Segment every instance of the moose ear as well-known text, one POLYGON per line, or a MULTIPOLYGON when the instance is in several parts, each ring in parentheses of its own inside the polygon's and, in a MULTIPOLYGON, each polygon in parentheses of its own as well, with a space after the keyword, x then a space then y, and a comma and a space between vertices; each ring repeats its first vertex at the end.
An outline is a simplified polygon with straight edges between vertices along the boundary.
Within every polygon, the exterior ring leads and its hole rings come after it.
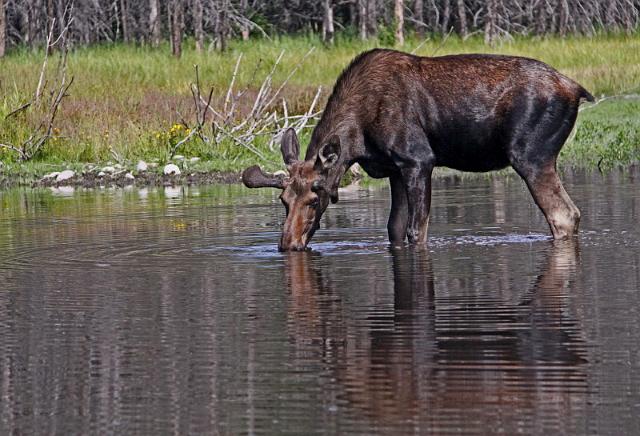
POLYGON ((281 144, 281 150, 283 157, 284 162, 287 166, 297 161, 298 159, 300 147, 297 135, 293 128, 288 128, 285 132, 282 137, 281 144))
POLYGON ((338 161, 341 152, 340 139, 337 135, 333 135, 329 140, 328 143, 323 146, 318 153, 318 157, 324 169, 329 169, 336 165, 338 161))

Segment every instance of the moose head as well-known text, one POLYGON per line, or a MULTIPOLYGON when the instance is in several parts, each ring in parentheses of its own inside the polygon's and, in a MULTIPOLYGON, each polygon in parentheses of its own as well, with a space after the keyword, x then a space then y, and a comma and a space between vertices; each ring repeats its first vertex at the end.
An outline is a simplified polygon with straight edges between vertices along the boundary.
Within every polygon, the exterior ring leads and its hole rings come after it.
POLYGON ((320 220, 330 201, 334 203, 338 200, 337 189, 330 180, 329 174, 331 169, 337 166, 341 150, 339 137, 334 135, 329 138, 317 153, 307 157, 307 160, 299 160, 300 145, 295 130, 290 128, 284 133, 281 143, 281 149, 288 176, 281 174, 267 174, 257 165, 247 168, 242 175, 242 182, 249 188, 271 187, 283 190, 280 197, 287 214, 279 244, 279 251, 300 251, 305 250, 314 233, 319 227, 320 220))

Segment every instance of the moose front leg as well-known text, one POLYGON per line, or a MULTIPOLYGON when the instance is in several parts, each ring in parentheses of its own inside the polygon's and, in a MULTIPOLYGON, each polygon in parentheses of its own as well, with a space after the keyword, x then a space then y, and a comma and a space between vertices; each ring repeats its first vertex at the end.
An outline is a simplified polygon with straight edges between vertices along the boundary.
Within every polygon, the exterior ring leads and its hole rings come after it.
POLYGON ((408 206, 408 216, 407 235, 409 243, 414 244, 425 244, 427 239, 427 234, 431 200, 431 177, 433 169, 433 165, 429 163, 423 163, 410 167, 401 169, 403 183, 406 190, 408 206))
POLYGON ((387 226, 389 238, 392 246, 401 246, 406 238, 408 221, 408 206, 406 190, 401 176, 398 174, 390 177, 391 199, 391 209, 387 226))

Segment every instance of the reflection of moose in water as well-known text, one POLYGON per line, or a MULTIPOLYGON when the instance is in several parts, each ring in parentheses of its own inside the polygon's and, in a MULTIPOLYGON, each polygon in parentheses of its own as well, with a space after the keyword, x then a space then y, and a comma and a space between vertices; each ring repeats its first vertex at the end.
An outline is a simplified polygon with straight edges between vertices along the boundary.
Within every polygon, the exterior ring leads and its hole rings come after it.
POLYGON ((309 253, 291 253, 286 259, 286 271, 290 293, 289 326, 296 352, 307 363, 310 355, 318 355, 334 375, 341 397, 351 411, 384 424, 412 423, 422 429, 434 430, 454 420, 471 419, 510 431, 523 413, 553 413, 562 421, 573 409, 584 406, 587 378, 583 366, 585 362, 580 329, 568 314, 568 299, 579 249, 571 243, 553 245, 547 254, 532 288, 514 304, 496 298, 488 303, 481 296, 463 297, 445 288, 436 288, 431 257, 423 250, 400 250, 392 252, 394 304, 393 310, 369 312, 363 323, 345 315, 349 309, 343 294, 323 273, 320 255, 309 253))

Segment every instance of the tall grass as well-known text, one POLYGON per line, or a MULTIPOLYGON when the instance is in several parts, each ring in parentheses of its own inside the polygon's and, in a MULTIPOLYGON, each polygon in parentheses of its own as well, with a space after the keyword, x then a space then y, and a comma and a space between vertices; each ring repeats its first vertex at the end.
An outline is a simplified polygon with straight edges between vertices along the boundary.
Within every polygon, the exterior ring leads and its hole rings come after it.
MULTIPOLYGON (((243 52, 243 63, 237 78, 237 88, 260 85, 253 77, 264 77, 281 51, 286 51, 281 66, 274 75, 274 82, 281 83, 292 68, 311 47, 316 48, 287 85, 284 95, 292 112, 301 112, 313 97, 317 86, 323 86, 325 100, 339 73, 358 52, 378 46, 378 42, 339 37, 333 47, 326 47, 314 36, 301 35, 233 42, 226 53, 208 52, 200 54, 188 47, 180 60, 172 58, 168 45, 157 49, 130 45, 106 45, 75 49, 69 56, 68 67, 75 80, 70 96, 65 100, 57 121, 58 136, 50 141, 37 159, 46 162, 95 162, 113 159, 113 152, 124 159, 164 159, 171 137, 169 133, 172 126, 193 115, 189 87, 194 79, 193 65, 199 64, 203 88, 213 87, 215 99, 224 97, 238 54, 243 52)), ((421 40, 409 37, 403 49, 425 56, 475 52, 489 52, 533 57, 546 62, 575 79, 597 96, 634 93, 640 91, 640 34, 628 35, 600 35, 595 37, 539 38, 520 38, 492 47, 485 46, 480 38, 473 37, 464 41, 456 37, 421 40)), ((35 121, 26 114, 4 120, 6 114, 28 100, 36 87, 43 53, 21 49, 0 60, 0 141, 19 143, 26 138, 35 121)), ((232 143, 208 146, 192 140, 181 152, 211 160, 213 169, 234 170, 255 159, 250 152, 232 143)), ((607 110, 593 109, 594 116, 583 127, 595 132, 602 120, 616 111, 608 103, 607 110)), ((10 161, 15 159, 8 151, 0 151, 0 160, 10 161)), ((574 140, 585 144, 586 133, 579 130, 574 140)), ((278 162, 277 153, 264 151, 268 158, 278 162)), ((578 155, 566 154, 567 159, 577 159, 578 155)), ((265 147, 265 142, 258 141, 257 147, 265 147)), ((600 138, 596 133, 591 133, 594 141, 600 138)))

